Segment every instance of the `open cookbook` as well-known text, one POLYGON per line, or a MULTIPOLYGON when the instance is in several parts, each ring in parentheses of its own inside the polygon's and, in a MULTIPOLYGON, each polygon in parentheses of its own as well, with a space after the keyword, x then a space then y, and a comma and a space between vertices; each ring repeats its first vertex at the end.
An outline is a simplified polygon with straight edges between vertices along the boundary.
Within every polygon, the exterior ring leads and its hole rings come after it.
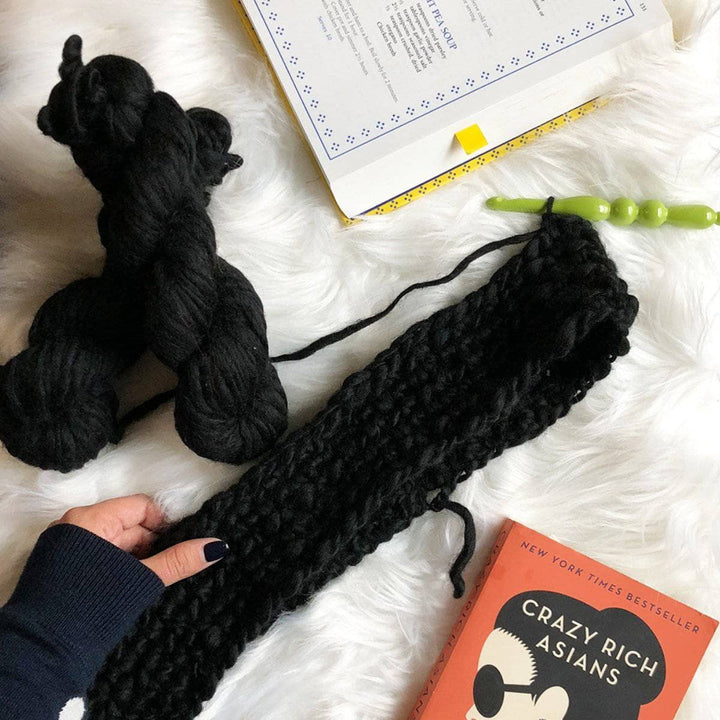
POLYGON ((672 43, 671 20, 659 0, 366 0, 235 0, 265 53, 340 208, 347 217, 392 210, 560 124, 589 110, 594 99, 611 89, 613 81, 642 54, 672 43))

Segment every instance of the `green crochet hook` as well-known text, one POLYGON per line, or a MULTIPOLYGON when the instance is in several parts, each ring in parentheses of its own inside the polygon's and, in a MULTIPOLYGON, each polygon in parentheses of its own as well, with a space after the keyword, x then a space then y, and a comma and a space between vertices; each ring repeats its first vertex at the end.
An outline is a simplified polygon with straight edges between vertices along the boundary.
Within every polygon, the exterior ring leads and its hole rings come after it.
MULTIPOLYGON (((656 228, 666 223, 677 227, 693 229, 706 229, 716 224, 720 224, 720 214, 707 205, 698 204, 673 206, 669 207, 657 200, 648 200, 638 204, 626 197, 621 197, 611 202, 595 196, 578 196, 562 199, 555 199, 552 208, 553 213, 577 215, 592 222, 607 220, 615 225, 626 226, 636 222, 640 225, 650 228, 656 228)), ((547 199, 522 198, 510 199, 502 197, 491 197, 486 202, 487 207, 493 210, 541 214, 546 210, 547 199)))

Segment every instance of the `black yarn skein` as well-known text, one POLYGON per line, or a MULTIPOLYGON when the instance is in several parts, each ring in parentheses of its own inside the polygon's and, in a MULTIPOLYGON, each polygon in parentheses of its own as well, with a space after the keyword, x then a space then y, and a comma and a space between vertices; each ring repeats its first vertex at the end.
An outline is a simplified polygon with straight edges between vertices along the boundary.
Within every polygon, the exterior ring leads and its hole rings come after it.
MULTIPOLYGON (((223 537, 233 550, 221 564, 168 589, 159 603, 144 613, 133 632, 111 653, 89 693, 89 716, 94 720, 191 720, 248 642, 265 632, 280 614, 304 604, 316 591, 428 510, 452 509, 446 499, 460 481, 508 448, 536 437, 584 397, 590 386, 607 375, 615 358, 628 352, 627 333, 639 308, 605 252, 594 228, 580 218, 547 214, 522 250, 501 267, 484 287, 411 327, 364 369, 350 376, 324 409, 307 425, 292 433, 243 476, 241 482, 214 497, 161 538, 160 548, 190 537, 223 537)), ((509 238, 506 244, 529 238, 509 238)))
POLYGON ((108 276, 78 280, 51 296, 40 308, 29 331, 29 346, 0 369, 0 439, 12 455, 34 466, 66 472, 81 466, 96 455, 106 444, 121 439, 116 420, 118 400, 111 380, 138 358, 144 348, 141 308, 137 301, 137 288, 108 276))
POLYGON ((184 112, 169 94, 154 91, 150 76, 136 61, 108 54, 82 64, 80 37, 72 36, 65 42, 59 82, 37 117, 41 131, 69 147, 78 166, 102 195, 103 206, 98 219, 100 238, 107 251, 103 277, 80 281, 54 296, 41 308, 30 334, 30 347, 0 370, 0 438, 11 453, 36 466, 67 471, 81 466, 121 434, 116 420, 117 400, 110 382, 147 347, 179 375, 175 404, 176 427, 183 441, 198 454, 217 460, 239 464, 264 452, 287 427, 286 397, 269 359, 262 303, 244 274, 217 256, 213 226, 206 212, 210 186, 219 184, 227 172, 239 166, 241 159, 228 151, 232 137, 227 119, 212 110, 197 108, 184 112))

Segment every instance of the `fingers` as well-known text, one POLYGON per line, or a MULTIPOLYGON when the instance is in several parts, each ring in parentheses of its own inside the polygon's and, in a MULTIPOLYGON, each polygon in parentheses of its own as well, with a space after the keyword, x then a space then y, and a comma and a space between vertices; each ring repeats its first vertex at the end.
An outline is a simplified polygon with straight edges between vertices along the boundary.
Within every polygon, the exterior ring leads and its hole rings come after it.
POLYGON ((141 494, 128 496, 109 500, 92 505, 69 509, 58 521, 51 524, 68 523, 82 527, 123 548, 128 549, 120 544, 126 531, 138 526, 152 532, 162 529, 165 523, 165 519, 161 510, 148 495, 141 494))
POLYGON ((153 544, 157 538, 158 534, 139 525, 122 532, 124 533, 117 538, 114 544, 118 547, 134 555, 139 558, 147 557, 150 553, 153 544))
POLYGON ((185 541, 141 561, 159 577, 164 584, 168 586, 178 581, 189 577, 199 572, 213 564, 227 555, 229 551, 227 544, 220 540, 212 538, 204 538, 185 541))
POLYGON ((163 530, 166 522, 162 512, 148 495, 138 494, 105 501, 92 505, 69 509, 59 520, 50 524, 68 523, 84 528, 139 558, 167 586, 198 573, 226 556, 229 550, 225 542, 212 538, 188 540, 147 558, 159 531, 163 530))

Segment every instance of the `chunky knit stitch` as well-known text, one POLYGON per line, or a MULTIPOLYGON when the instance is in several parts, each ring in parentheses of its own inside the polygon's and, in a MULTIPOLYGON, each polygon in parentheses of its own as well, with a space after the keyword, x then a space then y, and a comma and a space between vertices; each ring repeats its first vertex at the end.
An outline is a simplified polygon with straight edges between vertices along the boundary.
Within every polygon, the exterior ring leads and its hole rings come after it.
POLYGON ((605 252, 592 225, 578 218, 547 214, 522 251, 501 267, 484 287, 411 327, 364 369, 350 376, 324 409, 308 425, 292 433, 230 489, 208 500, 198 513, 185 519, 160 540, 163 547, 188 537, 224 537, 234 550, 224 563, 169 589, 159 604, 144 613, 132 634, 111 654, 88 695, 92 720, 191 720, 247 643, 265 632, 279 615, 305 603, 315 592, 429 509, 440 510, 457 484, 508 448, 534 438, 583 398, 590 387, 609 373, 613 360, 629 351, 627 332, 639 308, 605 252))
POLYGON ((31 464, 64 471, 78 468, 121 435, 116 416, 118 402, 111 381, 147 347, 179 375, 175 408, 176 427, 184 442, 199 455, 239 464, 265 451, 286 428, 287 401, 269 357, 262 303, 244 274, 217 256, 213 226, 206 211, 210 187, 220 183, 227 172, 239 166, 241 159, 228 151, 232 137, 227 119, 212 110, 197 108, 184 112, 170 95, 155 91, 146 70, 130 59, 106 54, 82 65, 80 37, 72 36, 65 44, 59 82, 37 117, 40 130, 70 147, 76 163, 101 194, 104 203, 98 218, 100 238, 107 251, 103 276, 77 281, 50 298, 38 312, 29 335, 29 347, 0 369, 0 438, 11 453, 31 464))

